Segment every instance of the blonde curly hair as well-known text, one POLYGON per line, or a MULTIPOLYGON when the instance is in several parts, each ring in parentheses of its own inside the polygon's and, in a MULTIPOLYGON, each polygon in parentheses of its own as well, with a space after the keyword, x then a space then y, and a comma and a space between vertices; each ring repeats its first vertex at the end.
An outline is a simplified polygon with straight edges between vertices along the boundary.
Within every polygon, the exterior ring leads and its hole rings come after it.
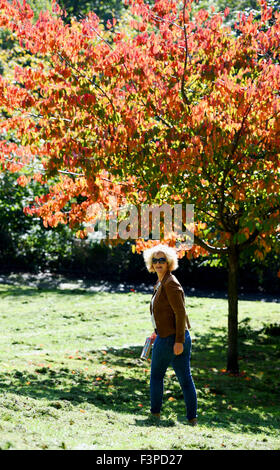
POLYGON ((144 260, 147 268, 149 272, 155 272, 155 270, 152 263, 152 259, 156 254, 160 252, 164 253, 165 256, 167 260, 168 266, 169 271, 173 271, 177 269, 178 267, 178 261, 177 254, 175 249, 166 245, 160 244, 157 245, 152 247, 145 250, 143 253, 144 260))

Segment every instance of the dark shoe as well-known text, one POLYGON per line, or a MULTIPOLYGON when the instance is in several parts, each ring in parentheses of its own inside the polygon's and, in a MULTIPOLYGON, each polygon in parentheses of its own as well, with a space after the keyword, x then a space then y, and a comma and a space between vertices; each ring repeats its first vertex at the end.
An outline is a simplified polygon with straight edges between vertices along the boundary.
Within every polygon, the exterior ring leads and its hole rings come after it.
POLYGON ((197 418, 192 418, 194 419, 188 420, 189 425, 193 426, 197 426, 198 425, 197 418))

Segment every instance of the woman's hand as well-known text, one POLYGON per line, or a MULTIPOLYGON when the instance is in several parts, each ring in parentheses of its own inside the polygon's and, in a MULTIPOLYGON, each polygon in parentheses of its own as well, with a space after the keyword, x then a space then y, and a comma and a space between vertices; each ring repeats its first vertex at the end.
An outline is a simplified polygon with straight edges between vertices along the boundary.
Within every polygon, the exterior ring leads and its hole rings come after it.
POLYGON ((150 338, 152 341, 153 344, 155 340, 157 336, 157 335, 154 331, 150 337, 150 338))
POLYGON ((175 355, 179 355, 182 354, 184 348, 183 343, 175 343, 174 346, 174 353, 175 355))

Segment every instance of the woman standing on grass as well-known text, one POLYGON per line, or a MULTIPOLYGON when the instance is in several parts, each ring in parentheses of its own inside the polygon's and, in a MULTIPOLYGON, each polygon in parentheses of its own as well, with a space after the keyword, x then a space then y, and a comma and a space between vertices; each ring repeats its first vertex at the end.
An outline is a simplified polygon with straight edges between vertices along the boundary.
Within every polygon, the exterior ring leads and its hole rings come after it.
POLYGON ((187 412, 187 419, 192 426, 197 425, 197 397, 195 388, 190 369, 191 343, 191 338, 189 332, 190 324, 185 308, 184 292, 182 287, 176 278, 171 272, 178 268, 178 261, 176 252, 173 248, 160 244, 144 251, 143 255, 148 271, 157 273, 158 278, 151 301, 150 308, 152 321, 155 331, 151 337, 154 341, 152 353, 150 384, 151 414, 159 418, 162 405, 163 393, 163 382, 166 371, 169 365, 172 365, 182 389, 187 412))

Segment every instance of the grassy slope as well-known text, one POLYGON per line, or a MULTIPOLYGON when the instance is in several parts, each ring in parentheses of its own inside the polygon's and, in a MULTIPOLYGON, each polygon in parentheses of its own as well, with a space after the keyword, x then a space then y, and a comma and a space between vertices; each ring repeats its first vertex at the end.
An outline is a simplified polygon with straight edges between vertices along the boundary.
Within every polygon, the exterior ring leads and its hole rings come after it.
POLYGON ((163 416, 159 426, 147 419, 149 411, 149 362, 142 362, 139 357, 145 337, 152 332, 149 316, 150 295, 132 292, 128 294, 92 293, 80 290, 44 290, 0 284, 0 306, 2 333, 0 340, 1 371, 0 376, 1 393, 0 406, 0 449, 236 449, 279 449, 279 369, 279 337, 269 336, 262 331, 263 325, 279 321, 279 303, 240 301, 240 377, 232 377, 225 374, 226 354, 227 301, 223 299, 187 298, 187 306, 192 325, 191 333, 193 338, 192 371, 198 394, 199 427, 190 428, 183 419, 185 412, 181 391, 173 371, 169 369, 166 377, 163 416))

